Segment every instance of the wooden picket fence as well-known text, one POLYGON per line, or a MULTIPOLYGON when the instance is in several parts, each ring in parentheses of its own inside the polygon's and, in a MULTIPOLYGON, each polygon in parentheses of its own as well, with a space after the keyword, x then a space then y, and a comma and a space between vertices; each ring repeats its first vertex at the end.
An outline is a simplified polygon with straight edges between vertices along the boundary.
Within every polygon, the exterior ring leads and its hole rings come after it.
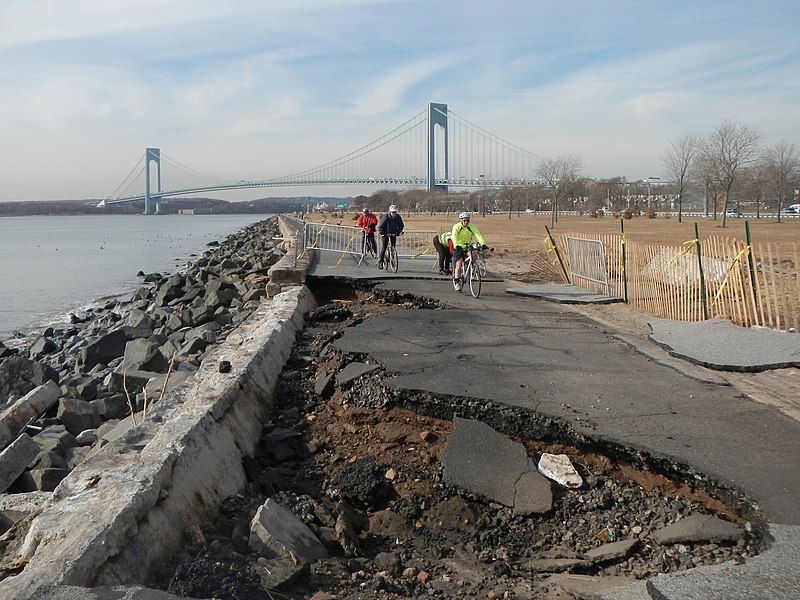
POLYGON ((699 241, 691 240, 677 246, 656 245, 626 240, 623 234, 604 234, 600 235, 561 233, 546 238, 552 272, 559 272, 565 281, 593 292, 624 300, 632 306, 659 317, 685 321, 695 321, 711 318, 728 319, 744 327, 759 326, 795 333, 800 330, 800 279, 798 275, 800 252, 796 243, 788 250, 769 243, 748 245, 737 240, 715 236, 699 241), (597 269, 600 264, 606 269, 606 280, 602 282, 596 272, 590 277, 582 275, 587 263, 597 269), (597 244, 575 244, 575 237, 600 242, 605 253, 601 260, 597 256, 597 244))

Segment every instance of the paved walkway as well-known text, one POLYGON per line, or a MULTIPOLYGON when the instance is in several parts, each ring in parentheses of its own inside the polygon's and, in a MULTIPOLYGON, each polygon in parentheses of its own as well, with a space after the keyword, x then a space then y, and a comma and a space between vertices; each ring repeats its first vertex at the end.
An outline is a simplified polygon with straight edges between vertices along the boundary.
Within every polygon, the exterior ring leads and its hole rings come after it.
POLYGON ((509 282, 486 283, 479 299, 455 292, 452 287, 420 266, 402 264, 399 274, 388 277, 381 271, 355 269, 324 254, 313 269, 311 275, 382 279, 382 287, 439 299, 451 307, 446 311, 393 312, 348 329, 336 345, 346 351, 367 352, 395 374, 390 383, 399 388, 478 397, 527 408, 569 425, 577 435, 643 452, 739 490, 756 501, 765 514, 777 543, 757 560, 741 566, 698 570, 678 576, 659 576, 625 591, 617 590, 607 598, 800 598, 800 578, 796 566, 800 556, 800 443, 800 424, 771 407, 756 403, 699 366, 670 357, 670 361, 657 359, 663 349, 645 338, 626 344, 597 323, 557 303, 508 293, 509 282), (392 345, 384 342, 391 335, 392 345))

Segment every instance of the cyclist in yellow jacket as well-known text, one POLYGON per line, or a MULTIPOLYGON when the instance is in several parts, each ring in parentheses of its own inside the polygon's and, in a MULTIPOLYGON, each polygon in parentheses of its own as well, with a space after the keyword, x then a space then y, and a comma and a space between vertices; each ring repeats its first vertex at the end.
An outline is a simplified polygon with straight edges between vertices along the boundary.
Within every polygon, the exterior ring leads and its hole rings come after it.
POLYGON ((454 225, 451 232, 451 238, 453 245, 453 255, 452 257, 453 265, 454 287, 460 291, 461 285, 461 272, 463 265, 466 252, 474 237, 481 246, 486 247, 486 242, 476 226, 470 224, 470 213, 462 211, 459 215, 459 222, 454 225))

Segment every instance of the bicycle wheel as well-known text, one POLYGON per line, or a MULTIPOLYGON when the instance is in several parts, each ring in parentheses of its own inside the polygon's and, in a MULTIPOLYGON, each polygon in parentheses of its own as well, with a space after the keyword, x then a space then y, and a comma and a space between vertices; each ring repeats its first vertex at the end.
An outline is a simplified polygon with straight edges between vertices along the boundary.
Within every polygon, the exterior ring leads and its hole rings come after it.
POLYGON ((470 262, 467 275, 471 294, 475 298, 479 297, 481 289, 481 277, 480 268, 474 263, 470 262))
POLYGON ((388 255, 387 254, 388 265, 392 272, 396 273, 398 270, 398 257, 397 252, 395 246, 390 244, 389 248, 387 249, 388 255))
POLYGON ((485 260, 482 254, 476 252, 476 255, 474 263, 477 267, 481 277, 485 277, 487 272, 485 260))

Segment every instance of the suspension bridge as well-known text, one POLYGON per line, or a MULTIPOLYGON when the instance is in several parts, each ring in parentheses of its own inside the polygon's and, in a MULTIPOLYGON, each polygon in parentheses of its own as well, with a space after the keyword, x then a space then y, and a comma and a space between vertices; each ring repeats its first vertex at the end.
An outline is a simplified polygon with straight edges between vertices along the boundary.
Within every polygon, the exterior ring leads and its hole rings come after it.
POLYGON ((530 185, 537 182, 533 177, 540 157, 485 130, 449 110, 447 104, 431 103, 425 109, 388 133, 348 154, 319 166, 290 175, 257 180, 227 179, 204 174, 168 157, 158 148, 149 148, 117 189, 97 206, 144 200, 144 214, 159 213, 160 200, 164 197, 225 190, 303 186, 359 185, 421 188, 446 191, 452 187, 470 188, 530 185))

